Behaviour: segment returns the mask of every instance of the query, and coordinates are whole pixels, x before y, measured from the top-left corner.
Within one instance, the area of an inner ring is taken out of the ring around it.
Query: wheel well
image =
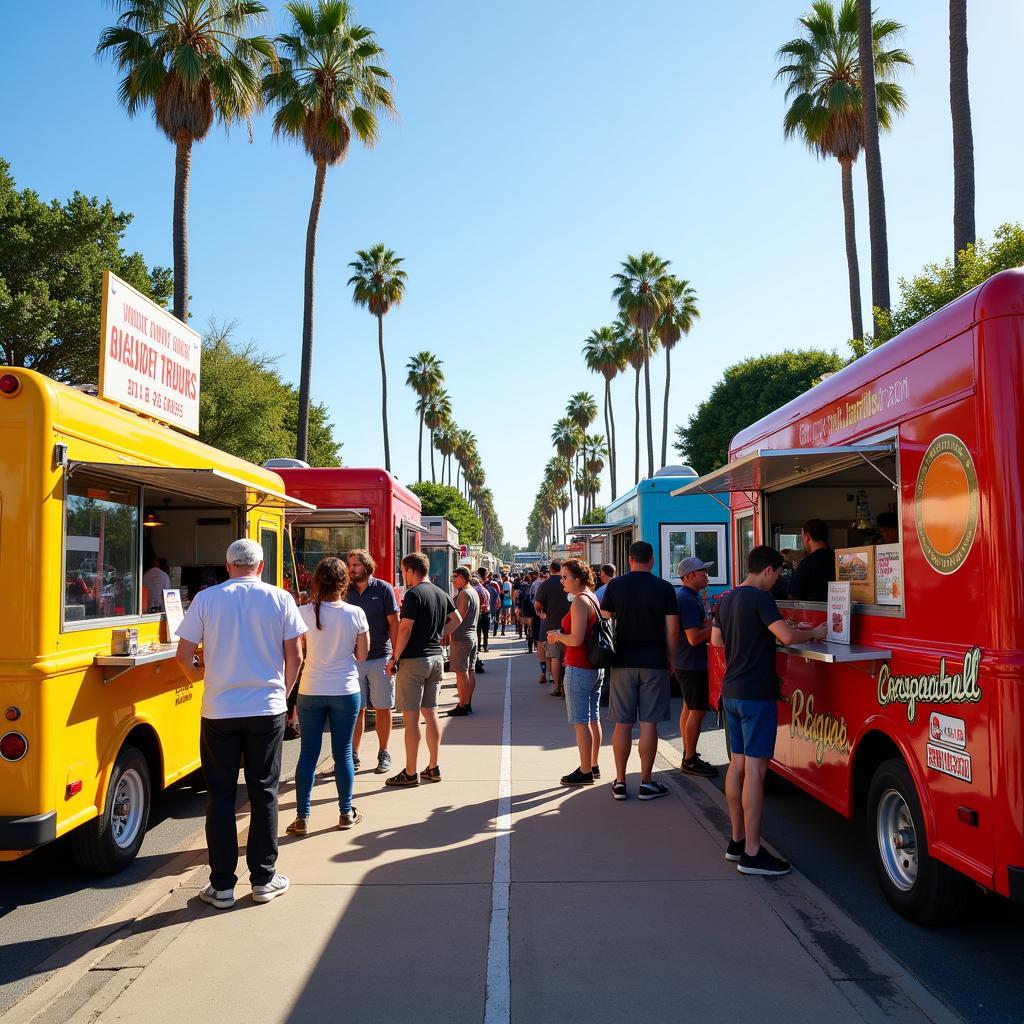
[[[864,736],[858,745],[855,755],[853,785],[853,809],[855,814],[861,814],[864,810],[871,781],[878,767],[884,762],[894,757],[903,759],[903,755],[892,739],[882,732],[874,731]]]
[[[152,791],[157,792],[163,787],[163,771],[162,752],[159,740],[155,731],[150,725],[140,724],[134,727],[125,738],[123,745],[131,745],[139,749],[146,759],[150,772]]]

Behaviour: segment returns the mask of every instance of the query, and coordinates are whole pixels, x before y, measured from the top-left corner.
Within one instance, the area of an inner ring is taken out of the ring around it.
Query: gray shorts
[[[670,720],[670,675],[668,669],[614,667],[610,669],[609,714],[612,721],[618,724],[633,724],[638,721],[648,723],[664,722]]]
[[[550,627],[545,627],[541,634],[545,639],[545,658],[563,663],[566,649],[564,645],[560,643],[546,643],[547,633]],[[559,626],[552,626],[550,629],[558,631]]]
[[[396,678],[396,707],[399,712],[415,711],[421,708],[436,708],[438,691],[443,675],[443,657],[439,655],[420,658],[404,659],[400,661]]]
[[[365,661],[357,664],[363,708],[370,706],[381,709],[395,709],[395,680],[387,671],[388,658]]]
[[[452,639],[450,643],[450,655],[451,671],[458,673],[464,673],[475,670],[478,647],[476,637],[463,640]]]

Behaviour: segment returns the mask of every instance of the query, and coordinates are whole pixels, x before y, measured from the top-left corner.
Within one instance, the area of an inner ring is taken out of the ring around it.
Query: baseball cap
[[[692,572],[709,569],[715,564],[712,562],[706,562],[695,556],[690,556],[683,559],[678,563],[677,570],[678,575],[682,577]]]

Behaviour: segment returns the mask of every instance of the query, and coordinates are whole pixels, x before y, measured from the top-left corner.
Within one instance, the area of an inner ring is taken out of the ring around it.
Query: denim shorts
[[[731,753],[750,757],[770,759],[774,754],[778,717],[776,700],[750,700],[723,698],[728,739]]]
[[[599,720],[599,705],[602,679],[600,669],[590,669],[566,665],[563,683],[566,695],[566,707],[569,724],[582,725]]]

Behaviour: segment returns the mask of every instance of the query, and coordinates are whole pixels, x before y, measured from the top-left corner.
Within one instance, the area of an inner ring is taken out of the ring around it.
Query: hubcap
[[[119,779],[112,803],[111,820],[110,824],[112,837],[116,846],[121,849],[127,849],[135,842],[142,827],[145,802],[145,787],[139,773],[133,769],[128,769]]]
[[[882,862],[890,879],[897,888],[905,892],[913,888],[918,875],[918,853],[916,831],[910,810],[902,795],[893,788],[883,794],[878,806],[876,825],[876,835]]]

